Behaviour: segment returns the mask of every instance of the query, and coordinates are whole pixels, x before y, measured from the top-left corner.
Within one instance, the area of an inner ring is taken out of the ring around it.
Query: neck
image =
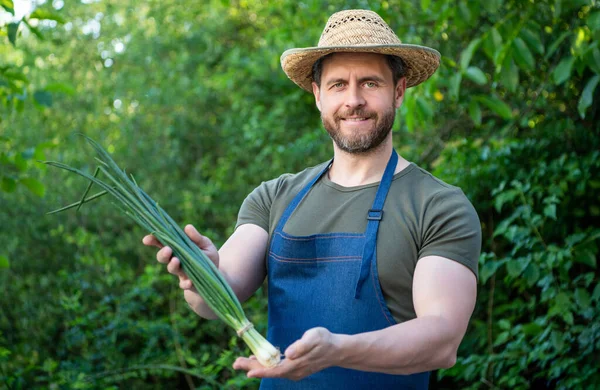
[[[355,154],[343,151],[334,144],[334,161],[328,173],[330,181],[345,187],[351,187],[369,184],[380,181],[382,177],[392,152],[393,148],[391,134],[378,147],[365,153]],[[400,156],[394,172],[395,174],[406,168],[410,163]]]

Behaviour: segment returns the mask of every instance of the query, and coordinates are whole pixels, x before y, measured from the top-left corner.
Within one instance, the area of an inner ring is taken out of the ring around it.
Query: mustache
[[[345,118],[355,116],[353,117],[357,117],[372,118],[377,117],[377,114],[371,111],[370,111],[363,109],[351,109],[353,110],[349,110],[340,112],[334,114],[334,119],[339,120]]]

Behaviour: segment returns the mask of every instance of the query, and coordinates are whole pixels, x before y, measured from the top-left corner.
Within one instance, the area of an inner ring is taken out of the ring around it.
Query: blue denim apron
[[[354,334],[378,330],[397,324],[386,305],[379,283],[376,258],[376,242],[379,223],[383,215],[383,206],[391,184],[398,158],[397,153],[393,151],[376,194],[372,208],[366,212],[367,226],[365,233],[351,233],[341,232],[303,236],[292,236],[283,231],[285,224],[312,187],[329,168],[330,164],[302,189],[287,207],[272,236],[268,260],[268,301],[269,307],[268,340],[283,351],[311,328],[324,327],[333,333]],[[296,382],[290,380],[264,378],[261,383],[260,390],[281,389],[341,389],[345,390],[366,389],[428,389],[429,372],[410,375],[394,375],[331,367]]]

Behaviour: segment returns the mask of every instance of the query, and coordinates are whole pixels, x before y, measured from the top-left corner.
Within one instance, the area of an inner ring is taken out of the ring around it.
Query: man
[[[424,82],[439,66],[439,52],[415,45],[404,45],[382,19],[372,11],[352,10],[335,13],[328,21],[317,48],[287,50],[282,57],[282,67],[291,80],[314,95],[324,126],[333,140],[334,160],[292,175],[288,174],[260,185],[243,202],[235,231],[219,251],[190,225],[184,230],[217,265],[242,302],[255,292],[268,274],[269,325],[267,338],[286,355],[278,367],[267,369],[252,358],[237,358],[233,368],[247,371],[249,377],[262,377],[261,389],[283,388],[288,389],[427,389],[430,370],[452,366],[475,304],[477,266],[481,242],[478,217],[462,191],[439,180],[396,154],[392,144],[392,128],[396,109],[401,106],[406,88]],[[197,293],[167,246],[159,251],[156,258],[178,277],[187,302],[201,317],[216,318]],[[144,244],[161,246],[152,236],[146,236]]]

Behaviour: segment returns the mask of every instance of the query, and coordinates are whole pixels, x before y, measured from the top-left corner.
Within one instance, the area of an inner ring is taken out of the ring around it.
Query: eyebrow
[[[368,81],[374,81],[380,83],[386,83],[384,79],[378,76],[371,76],[363,77],[358,80],[359,84],[361,84]],[[342,82],[344,83],[348,81],[347,80],[343,78],[338,78],[330,80],[325,84],[329,86]]]

